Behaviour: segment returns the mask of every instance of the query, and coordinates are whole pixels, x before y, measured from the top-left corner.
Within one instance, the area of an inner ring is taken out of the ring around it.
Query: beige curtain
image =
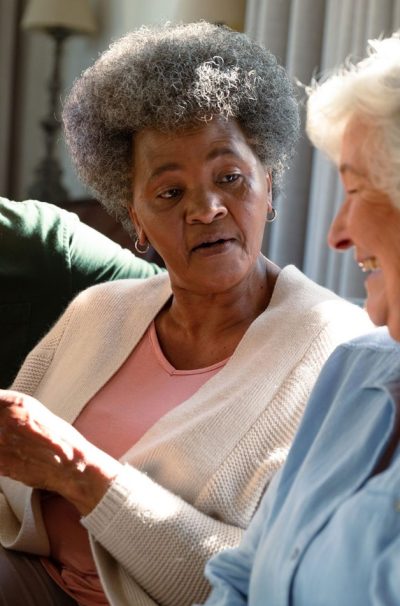
[[[311,77],[340,64],[348,55],[361,59],[365,54],[367,40],[391,33],[400,28],[400,0],[247,0],[246,32],[271,50],[292,76],[304,83],[309,83]],[[329,250],[326,244],[326,235],[331,219],[342,199],[342,189],[334,167],[319,153],[311,149],[304,134],[299,144],[296,157],[286,176],[283,192],[276,202],[279,214],[276,222],[268,229],[264,243],[264,252],[279,265],[294,263],[313,279],[348,298],[361,298],[364,294],[362,275],[353,260],[351,251],[342,255]],[[304,94],[299,91],[299,96],[303,98],[302,116],[304,125]]]
[[[21,5],[20,0],[0,0],[0,195],[5,196],[10,196],[12,187],[12,169],[13,131],[15,123],[15,116],[13,112],[13,106],[15,103],[14,94],[17,46],[17,39],[18,23],[20,15]]]

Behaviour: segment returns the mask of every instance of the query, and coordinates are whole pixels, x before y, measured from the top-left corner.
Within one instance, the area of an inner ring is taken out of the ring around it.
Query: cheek
[[[182,255],[183,244],[183,235],[177,225],[172,222],[168,216],[163,217],[143,216],[142,225],[148,240],[153,247],[163,259],[165,263],[172,262]]]
[[[156,233],[158,225],[157,219],[146,201],[140,199],[135,201],[131,215],[137,225],[145,232],[149,240],[152,233]]]
[[[241,219],[241,227],[246,241],[245,248],[252,257],[257,257],[261,250],[266,223],[265,222],[267,211],[267,206],[259,203],[257,206],[251,205],[243,212]]]
[[[256,179],[252,180],[250,179],[246,184],[241,201],[242,205],[249,217],[257,217],[264,224],[267,213],[269,209],[270,197],[267,180]]]
[[[380,234],[378,225],[371,214],[364,212],[357,212],[358,209],[355,209],[354,212],[349,213],[346,227],[347,235],[354,243],[357,246],[361,246],[366,249],[371,253],[375,252],[376,247],[379,243],[380,238]]]
[[[353,229],[361,237],[375,247],[384,248],[394,245],[397,249],[399,240],[398,235],[400,227],[400,211],[391,204],[388,197],[379,192],[367,190],[359,197],[354,205],[353,216]]]
[[[164,252],[168,247],[168,243],[171,243],[171,238],[168,237],[167,231],[153,225],[155,224],[144,224],[143,228],[146,234],[147,238],[152,246],[160,255],[164,257]]]

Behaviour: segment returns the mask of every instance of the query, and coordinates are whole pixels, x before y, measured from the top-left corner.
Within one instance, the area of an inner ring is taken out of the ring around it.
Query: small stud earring
[[[276,220],[277,214],[277,210],[273,207],[270,209],[272,210],[267,213],[266,220],[267,223],[271,223]]]

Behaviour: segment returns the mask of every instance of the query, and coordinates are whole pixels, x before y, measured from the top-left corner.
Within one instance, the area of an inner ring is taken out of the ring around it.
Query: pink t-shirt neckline
[[[225,365],[229,359],[229,357],[221,361],[209,366],[197,369],[181,370],[174,368],[165,356],[161,348],[158,338],[155,323],[153,320],[148,330],[148,336],[151,342],[155,356],[163,369],[170,375],[178,375],[187,376],[208,373],[218,369]]]

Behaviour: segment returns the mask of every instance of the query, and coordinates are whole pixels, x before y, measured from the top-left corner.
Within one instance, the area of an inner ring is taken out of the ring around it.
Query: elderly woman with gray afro
[[[28,356],[11,390],[0,393],[0,455],[0,544],[0,593],[24,604],[147,605],[184,606],[206,598],[210,586],[203,575],[204,562],[213,554],[237,545],[274,473],[284,461],[308,396],[323,362],[337,343],[369,327],[365,313],[308,280],[293,265],[281,269],[261,254],[264,226],[275,217],[272,195],[293,152],[299,129],[298,109],[290,81],[272,54],[242,34],[204,22],[196,24],[142,28],[115,42],[75,84],[64,108],[65,132],[77,170],[106,208],[136,233],[136,247],[143,252],[150,243],[162,257],[169,273],[141,282],[126,280],[89,288],[76,298],[48,335]]]

